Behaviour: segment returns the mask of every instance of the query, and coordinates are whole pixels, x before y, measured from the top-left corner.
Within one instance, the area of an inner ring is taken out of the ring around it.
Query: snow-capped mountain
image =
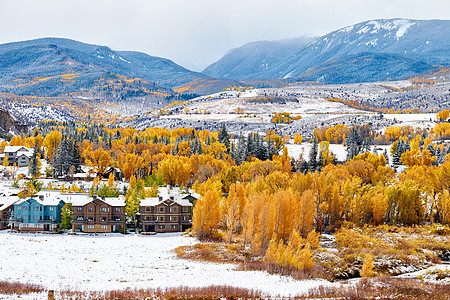
[[[446,20],[381,19],[383,20],[371,20],[337,30],[318,38],[299,50],[288,58],[262,73],[258,74],[258,78],[272,79],[277,78],[295,78],[322,81],[326,83],[333,82],[346,83],[346,77],[332,76],[327,77],[328,67],[338,68],[340,73],[356,72],[357,81],[369,81],[389,79],[398,79],[416,74],[433,68],[437,65],[445,65],[450,64],[450,21]],[[371,65],[371,73],[366,72],[365,64]],[[379,64],[367,55],[372,55]],[[397,63],[402,65],[400,73]]]
[[[248,43],[240,47],[231,50],[218,61],[212,64],[201,72],[205,74],[214,77],[233,79],[265,79],[264,74],[269,70],[287,58],[294,54],[300,49],[316,38],[298,37],[300,38],[272,41],[261,41]]]

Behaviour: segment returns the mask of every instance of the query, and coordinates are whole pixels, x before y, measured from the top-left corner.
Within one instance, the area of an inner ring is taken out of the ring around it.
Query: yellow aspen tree
[[[108,178],[108,186],[110,189],[114,188],[115,184],[113,172],[111,172]]]
[[[200,239],[207,239],[216,238],[215,234],[218,228],[220,220],[220,202],[221,200],[218,192],[214,190],[208,190],[206,194],[199,199],[196,204],[193,213],[193,227],[192,227],[194,234]]]
[[[314,229],[310,231],[307,236],[306,241],[310,245],[312,249],[315,249],[319,247],[320,233],[316,232]]]
[[[373,272],[374,267],[373,262],[373,258],[372,254],[368,253],[365,256],[362,267],[361,272],[361,277],[366,278],[373,277],[374,275],[374,270]]]
[[[265,260],[270,262],[272,263],[276,263],[277,259],[277,255],[278,241],[274,238],[272,238],[269,243],[268,247],[265,254]]]
[[[314,225],[314,218],[316,210],[316,205],[313,190],[306,190],[300,198],[300,202],[298,214],[299,218],[302,221],[299,225],[299,229],[301,234],[305,235],[313,229]]]
[[[309,243],[306,243],[306,244],[304,248],[300,253],[302,263],[303,267],[303,270],[307,271],[311,271],[314,268],[315,264],[314,260],[313,259],[312,254],[310,250],[311,247]]]

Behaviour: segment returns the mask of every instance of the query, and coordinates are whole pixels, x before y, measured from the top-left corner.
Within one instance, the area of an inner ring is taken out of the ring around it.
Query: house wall
[[[192,218],[191,207],[186,207],[185,211],[183,211],[183,207],[177,203],[168,206],[162,202],[155,206],[140,206],[140,214],[138,223],[139,227],[143,229],[143,231],[148,231],[149,227],[153,229],[152,231],[161,233],[164,232],[180,232],[189,227],[190,227]]]
[[[72,229],[87,232],[113,232],[113,225],[123,229],[125,222],[125,206],[112,206],[99,199],[95,199],[83,206],[73,206],[73,214]]]

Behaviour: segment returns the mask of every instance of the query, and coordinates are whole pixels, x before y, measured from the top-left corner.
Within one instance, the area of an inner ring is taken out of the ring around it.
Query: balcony
[[[38,220],[38,224],[39,223],[51,224],[56,223],[56,220]]]

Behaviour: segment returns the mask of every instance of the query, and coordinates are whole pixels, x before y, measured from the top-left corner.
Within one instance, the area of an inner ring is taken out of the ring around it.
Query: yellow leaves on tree
[[[444,119],[444,121],[448,119],[450,115],[450,111],[448,109],[444,109],[446,110],[443,110],[438,113],[437,113],[436,117],[438,121],[442,119],[443,121]]]
[[[368,253],[365,256],[362,267],[361,272],[361,277],[366,278],[373,277],[374,275],[374,270],[373,272],[374,267],[373,262],[373,258],[372,254]]]
[[[118,156],[117,160],[117,164],[118,168],[122,171],[123,174],[125,179],[129,179],[136,171],[137,169],[142,167],[143,165],[143,158],[133,153],[123,153]]]
[[[102,148],[99,148],[99,149],[85,153],[85,158],[87,165],[93,167],[95,173],[99,175],[103,175],[106,170],[107,167],[113,166],[113,161],[111,156],[110,153]]]
[[[58,147],[62,138],[62,134],[58,131],[53,130],[55,131],[51,131],[47,136],[46,135],[43,141],[43,145],[46,151],[46,156],[49,161],[51,161],[54,152]]]
[[[158,170],[163,176],[164,180],[167,184],[174,185],[181,185],[186,186],[191,174],[191,167],[187,158],[184,157],[168,156],[158,164]]]
[[[217,238],[217,231],[219,226],[220,218],[220,206],[221,198],[218,192],[214,190],[208,190],[197,202],[194,208],[193,215],[193,223],[192,228],[194,235],[200,239],[213,239]]]

